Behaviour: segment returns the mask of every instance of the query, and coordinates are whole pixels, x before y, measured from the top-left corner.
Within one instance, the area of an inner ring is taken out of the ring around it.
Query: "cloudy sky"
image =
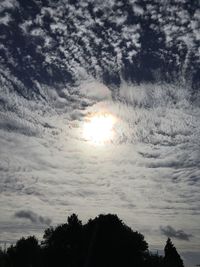
[[[200,199],[199,195],[200,175],[200,47],[200,8],[199,1],[180,0],[164,1],[129,0],[125,1],[110,0],[105,2],[89,0],[75,1],[70,0],[44,1],[1,0],[0,5],[0,231],[0,243],[12,243],[22,236],[33,234],[41,238],[43,230],[50,225],[55,225],[66,221],[67,216],[75,212],[84,222],[100,213],[115,213],[135,230],[142,231],[152,250],[162,250],[169,235],[188,266],[200,263]],[[90,126],[94,118],[111,118],[111,125],[105,138],[99,142],[99,133],[107,124]]]

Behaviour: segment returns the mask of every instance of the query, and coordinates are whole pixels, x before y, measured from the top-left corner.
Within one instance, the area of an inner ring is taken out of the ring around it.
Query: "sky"
[[[141,231],[153,252],[163,250],[167,237],[171,238],[187,267],[200,263],[200,199],[199,195],[200,175],[200,69],[199,65],[200,53],[200,5],[198,1],[175,0],[171,1],[120,1],[110,0],[106,2],[89,0],[75,1],[70,0],[46,1],[32,0],[27,2],[20,0],[1,0],[0,8],[0,243],[13,243],[22,236],[34,234],[40,239],[45,228],[65,222],[70,214],[77,213],[83,222],[102,213],[115,213],[134,230]],[[106,128],[106,124],[91,126],[93,118],[110,118],[107,138],[100,142],[96,137],[101,128]]]

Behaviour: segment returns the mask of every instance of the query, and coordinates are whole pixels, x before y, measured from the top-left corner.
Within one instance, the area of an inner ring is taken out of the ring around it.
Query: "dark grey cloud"
[[[50,218],[41,216],[37,214],[36,213],[29,210],[22,210],[17,212],[13,215],[17,218],[30,220],[31,222],[35,224],[39,224],[50,225],[51,221],[51,219]]]
[[[189,241],[192,236],[192,235],[187,233],[182,230],[176,230],[171,226],[170,225],[163,227],[161,225],[160,229],[161,233],[166,236],[171,238],[175,238],[180,240]]]

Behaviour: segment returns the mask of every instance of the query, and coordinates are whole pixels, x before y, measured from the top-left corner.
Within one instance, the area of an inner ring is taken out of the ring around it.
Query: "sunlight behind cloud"
[[[113,129],[115,122],[115,118],[110,114],[95,114],[95,115],[88,117],[85,122],[83,128],[83,135],[86,141],[87,140],[96,145],[101,145],[106,143],[107,142],[111,141],[114,135],[114,131]]]

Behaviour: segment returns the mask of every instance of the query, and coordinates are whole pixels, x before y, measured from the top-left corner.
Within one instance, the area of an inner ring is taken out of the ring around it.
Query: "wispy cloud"
[[[21,210],[17,212],[13,215],[17,218],[28,220],[35,224],[39,224],[50,225],[51,221],[51,219],[50,218],[41,216],[32,211],[28,210]]]
[[[168,237],[179,239],[179,240],[190,241],[190,239],[192,236],[192,235],[187,233],[182,230],[175,230],[172,226],[168,225],[169,226],[161,227],[160,228],[161,233]]]

